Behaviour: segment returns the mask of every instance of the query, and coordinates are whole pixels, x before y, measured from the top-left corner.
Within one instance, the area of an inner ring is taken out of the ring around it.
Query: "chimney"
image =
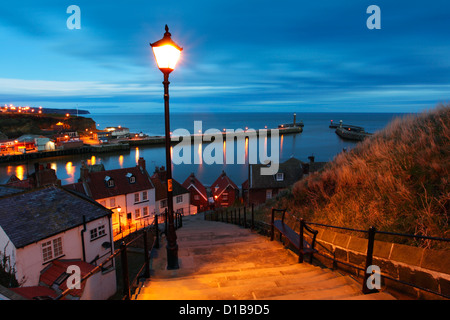
[[[80,170],[80,177],[79,181],[82,182],[84,182],[88,180],[89,170],[89,168],[87,167],[85,162],[83,160]]]
[[[308,158],[310,161],[310,163],[314,163],[315,158],[312,154],[312,156],[309,156]]]
[[[141,169],[141,170],[145,170],[146,168],[146,163],[144,158],[142,157],[140,157],[138,161],[138,167],[142,168]]]

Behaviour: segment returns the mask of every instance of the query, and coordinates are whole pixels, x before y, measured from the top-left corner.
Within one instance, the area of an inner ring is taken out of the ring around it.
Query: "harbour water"
[[[385,127],[394,118],[405,114],[383,113],[296,113],[296,120],[304,123],[303,133],[279,135],[279,153],[281,162],[286,160],[293,156],[303,161],[308,161],[308,156],[313,155],[317,161],[329,161],[345,148],[349,150],[355,146],[357,142],[343,140],[335,134],[335,130],[329,128],[330,120],[337,122],[342,119],[345,123],[364,127],[365,131],[373,133]],[[56,172],[63,185],[77,182],[82,162],[93,164],[102,163],[107,170],[136,166],[139,157],[145,158],[149,174],[153,173],[155,166],[165,166],[165,157],[164,146],[146,146],[144,147],[132,147],[130,151],[95,155],[88,154],[40,159],[40,163],[45,164],[49,163]],[[171,131],[178,129],[185,129],[194,134],[194,121],[202,121],[202,131],[214,128],[219,130],[228,129],[253,129],[276,128],[279,124],[293,122],[293,113],[175,113],[171,114]],[[248,171],[246,164],[237,164],[235,159],[224,159],[223,164],[185,164],[173,165],[173,177],[181,183],[193,172],[206,185],[211,185],[223,170],[229,175],[234,182],[240,186],[247,179]],[[141,132],[150,135],[164,135],[164,114],[93,114],[89,115],[98,125],[99,130],[111,126],[120,126],[129,128],[130,132],[137,133]],[[0,165],[0,183],[5,183],[12,174],[21,179],[26,178],[26,174],[34,171],[34,163],[14,163]],[[200,147],[192,145],[192,154],[200,157],[207,144],[203,143]],[[266,146],[270,146],[270,140],[265,142]],[[224,152],[227,144],[223,143]],[[273,150],[268,151],[269,156]]]

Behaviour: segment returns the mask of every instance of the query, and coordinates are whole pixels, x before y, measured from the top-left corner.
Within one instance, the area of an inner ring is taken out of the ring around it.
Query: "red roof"
[[[223,171],[221,175],[219,177],[211,186],[211,190],[213,194],[213,196],[219,196],[226,190],[228,186],[230,186],[235,189],[239,189],[235,183],[228,177],[224,171]]]
[[[95,266],[79,260],[54,260],[41,272],[39,283],[42,284],[38,286],[22,287],[9,289],[28,299],[34,299],[38,297],[46,297],[48,296],[54,298],[58,296],[58,295],[52,286],[57,286],[63,293],[67,288],[67,276],[65,275],[69,266],[74,265],[80,267],[81,277],[84,276],[95,268]],[[82,297],[86,282],[83,282],[80,289],[74,289],[70,291],[69,295],[75,297]],[[62,279],[60,284],[55,283],[59,278]]]
[[[202,183],[195,177],[194,173],[192,173],[184,182],[182,185],[184,188],[188,189],[193,188],[198,191],[199,194],[206,200],[207,200],[207,193],[206,189]]]
[[[86,194],[95,200],[102,199],[127,194],[139,192],[144,190],[153,189],[154,187],[146,171],[137,166],[135,167],[93,172],[89,172],[86,180],[81,182],[64,186],[65,187]],[[113,186],[108,186],[107,180],[113,180]],[[130,176],[135,178],[133,183],[130,179]]]

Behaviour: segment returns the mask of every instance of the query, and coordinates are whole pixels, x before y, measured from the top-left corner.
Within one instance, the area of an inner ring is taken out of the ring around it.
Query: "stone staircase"
[[[205,221],[203,214],[183,218],[183,228],[177,230],[178,253],[180,269],[174,270],[166,270],[166,249],[163,241],[160,249],[155,251],[151,267],[152,273],[151,278],[146,280],[132,297],[137,300],[303,300],[358,299],[394,299],[390,294],[383,292],[366,295],[362,294],[360,281],[356,281],[350,277],[328,269],[306,263],[299,264],[297,256],[287,249],[280,243],[235,225],[218,222]]]

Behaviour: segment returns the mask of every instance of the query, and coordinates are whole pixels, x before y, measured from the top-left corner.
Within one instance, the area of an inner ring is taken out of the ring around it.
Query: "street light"
[[[178,258],[178,251],[177,238],[174,226],[173,194],[172,183],[172,174],[171,163],[170,144],[171,140],[170,135],[169,93],[169,75],[174,69],[180,57],[182,49],[171,38],[168,27],[166,24],[164,37],[159,41],[149,44],[152,48],[158,67],[164,75],[164,82],[165,120],[165,131],[166,165],[168,215],[169,226],[168,224],[167,244],[166,248],[167,252],[167,269],[179,269]]]

